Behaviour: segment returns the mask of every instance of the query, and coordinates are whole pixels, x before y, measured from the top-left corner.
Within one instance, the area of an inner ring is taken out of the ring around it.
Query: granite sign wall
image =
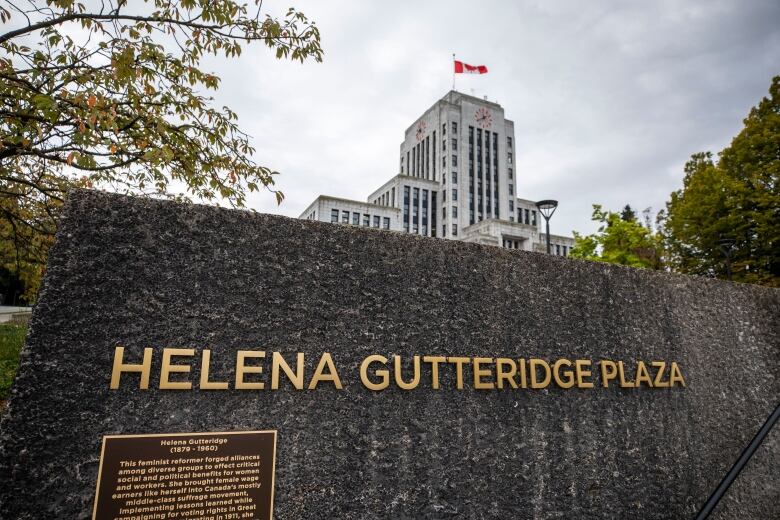
[[[134,481],[133,463],[178,474],[192,462],[179,453],[173,461],[154,450],[174,449],[170,434],[203,434],[211,440],[232,432],[274,431],[273,519],[458,518],[687,518],[695,513],[780,399],[780,291],[455,242],[208,207],[76,191],[71,196],[51,256],[8,409],[0,426],[0,517],[19,519],[90,518],[99,507],[131,510],[138,497],[120,494],[95,504],[101,462],[113,468],[105,484],[157,487],[153,477]],[[780,434],[773,432],[720,504],[714,518],[770,518],[780,513]],[[203,462],[213,478],[234,478],[228,458]],[[247,456],[246,451],[207,453],[214,441],[195,443],[193,458]],[[101,458],[104,437],[123,440]],[[141,498],[175,494],[168,485]],[[133,434],[151,444],[130,458],[138,442]],[[244,509],[241,516],[213,518],[264,518]],[[266,484],[259,465],[248,471]],[[244,487],[242,479],[221,483]]]

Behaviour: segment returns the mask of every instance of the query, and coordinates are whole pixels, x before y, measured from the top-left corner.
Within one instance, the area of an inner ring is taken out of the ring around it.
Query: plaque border
[[[252,430],[248,431],[233,431],[181,433],[163,433],[141,434],[129,434],[103,435],[101,443],[100,459],[96,485],[94,503],[93,507],[92,520],[96,520],[97,509],[100,485],[102,473],[105,448],[107,439],[120,438],[155,437],[186,436],[234,435],[265,433],[273,433],[273,441],[272,472],[270,507],[269,518],[273,520],[273,511],[275,491],[275,477],[278,430]]]

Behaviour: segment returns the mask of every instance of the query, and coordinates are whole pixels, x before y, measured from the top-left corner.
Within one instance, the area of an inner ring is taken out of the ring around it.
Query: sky
[[[287,198],[280,206],[267,190],[250,195],[247,206],[258,211],[297,217],[320,193],[361,200],[399,171],[398,151],[405,129],[452,87],[452,53],[467,63],[487,65],[488,75],[458,75],[456,89],[500,103],[516,126],[518,197],[535,200],[554,197],[560,206],[551,223],[552,233],[593,232],[597,226],[589,220],[594,202],[616,211],[628,203],[637,210],[663,208],[671,192],[682,187],[683,165],[694,152],[722,150],[742,128],[742,120],[767,92],[773,76],[780,74],[780,3],[776,0],[595,1],[523,0],[468,2],[448,1],[266,0],[263,5],[272,13],[283,13],[289,5],[298,8],[319,25],[325,54],[323,63],[278,61],[265,47],[250,45],[239,59],[208,62],[207,67],[223,79],[214,103],[229,105],[238,114],[240,126],[252,136],[258,162],[280,172],[276,182]]]

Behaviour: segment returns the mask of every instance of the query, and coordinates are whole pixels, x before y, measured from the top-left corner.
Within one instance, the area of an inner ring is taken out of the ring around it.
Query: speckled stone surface
[[[780,400],[780,291],[441,240],[208,207],[138,199],[85,191],[73,193],[54,248],[0,436],[0,516],[4,519],[77,519],[90,518],[103,434],[278,429],[275,519],[509,519],[691,518]],[[417,390],[372,392],[360,385],[358,363],[370,353],[600,359],[679,361],[688,385],[687,389],[572,389],[481,391],[452,389],[451,372],[442,372],[442,390],[433,391],[426,382]],[[231,373],[238,348],[307,354],[308,375],[322,351],[332,352],[345,387],[341,392],[326,384],[315,391],[295,391],[287,383],[280,391],[159,391],[159,367],[148,391],[139,391],[132,375],[115,391],[109,390],[112,355],[117,344],[139,357],[142,348],[161,347],[212,348],[212,378]],[[780,519],[780,431],[774,430],[713,515],[714,519]]]

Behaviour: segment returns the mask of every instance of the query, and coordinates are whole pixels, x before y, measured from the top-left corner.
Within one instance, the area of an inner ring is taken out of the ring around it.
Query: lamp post
[[[733,248],[735,244],[735,240],[728,238],[723,238],[718,241],[719,248],[725,258],[726,274],[727,280],[732,281],[731,259]]]
[[[558,206],[558,201],[554,200],[541,200],[536,203],[536,205],[546,222],[546,248],[547,254],[551,254],[550,233],[549,221]]]

